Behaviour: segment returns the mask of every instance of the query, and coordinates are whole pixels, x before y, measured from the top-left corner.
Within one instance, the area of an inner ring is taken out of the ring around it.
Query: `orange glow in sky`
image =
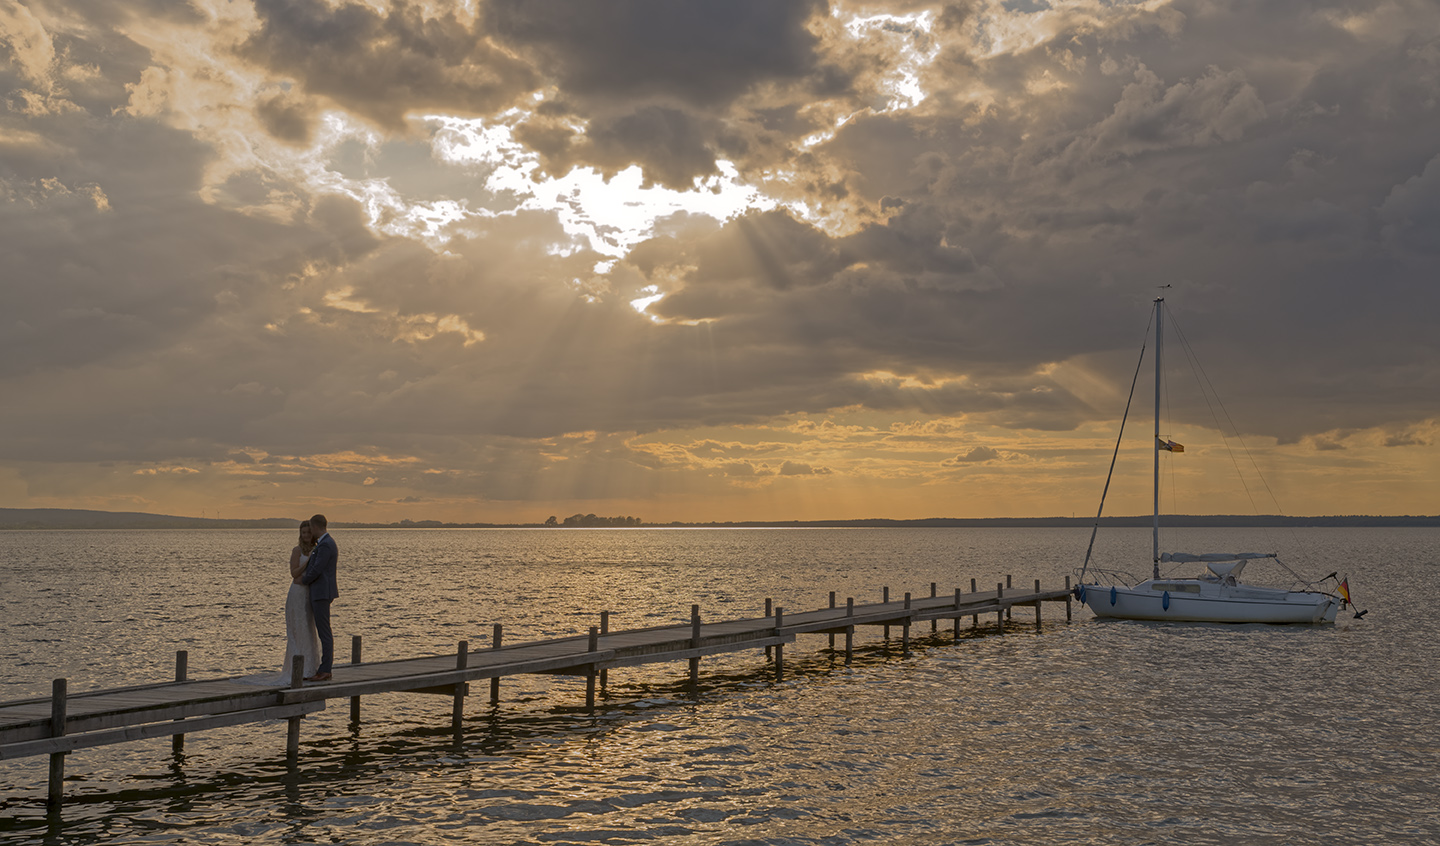
[[[1165,425],[1187,452],[1167,457],[1173,510],[1211,513],[1420,514],[1440,512],[1436,459],[1440,234],[1440,20],[1421,4],[1381,4],[1334,13],[1167,2],[679,2],[614,8],[584,3],[197,0],[187,7],[0,1],[0,245],[7,305],[0,323],[0,505],[263,517],[326,511],[337,520],[531,522],[580,512],[685,521],[1072,515],[1095,509],[1149,311],[1160,286],[1233,421],[1181,392],[1190,370],[1177,346]],[[1147,423],[1131,423],[1142,439],[1121,456],[1137,478],[1116,484],[1108,513],[1149,512]],[[1237,428],[1276,501],[1256,503],[1223,448]]]

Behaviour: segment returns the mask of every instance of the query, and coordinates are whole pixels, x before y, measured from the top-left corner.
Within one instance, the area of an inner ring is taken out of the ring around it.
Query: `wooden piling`
[[[362,635],[352,635],[351,664],[356,665],[362,663]],[[360,709],[361,697],[353,695],[350,699],[350,721],[358,727],[361,721],[361,713]]]
[[[176,650],[175,681],[178,683],[187,681],[188,650]],[[176,754],[183,753],[185,736],[181,733],[172,736],[172,751]]]
[[[829,608],[833,609],[836,608],[836,591],[829,591]],[[835,634],[831,632],[828,639],[830,652],[833,654],[835,647]]]
[[[997,602],[1000,606],[997,610],[997,624],[1000,634],[1004,634],[1007,609],[1003,606],[1003,601],[1005,586],[1003,583],[997,583]]]
[[[777,682],[783,681],[783,643],[775,645],[774,649],[775,661],[775,678]],[[783,608],[777,606],[774,613],[775,625],[775,633],[776,637],[780,637],[783,623]]]
[[[957,613],[953,621],[953,635],[954,639],[958,640],[960,636],[961,616]],[[962,589],[956,586],[955,591],[955,608],[957,612],[961,606],[962,598]]]
[[[592,662],[588,666],[586,689],[586,702],[587,708],[593,711],[595,704],[595,692],[598,673],[596,668],[596,664]],[[598,627],[590,626],[588,632],[588,652],[592,654],[598,651]]]
[[[610,610],[602,610],[600,616],[600,634],[603,636],[608,634],[608,626]],[[608,675],[608,669],[601,669],[599,676],[600,689],[603,693],[607,689]]]
[[[773,617],[772,598],[767,597],[765,601],[765,617]],[[766,646],[765,653],[767,662],[773,660],[773,647]]]
[[[501,648],[502,642],[503,626],[499,623],[493,624],[492,645],[492,649],[497,650]],[[499,704],[500,677],[497,676],[491,679],[490,704],[495,705]]]
[[[692,649],[699,649],[701,640],[701,622],[698,604],[691,604],[691,638],[690,645]],[[692,695],[698,694],[698,681],[700,660],[699,656],[694,656],[689,659],[689,684]]]
[[[300,728],[302,716],[288,717],[287,738],[287,756],[292,763],[298,755]],[[304,671],[304,657],[296,654],[292,659],[290,689],[299,689],[303,687]]]
[[[882,603],[887,604],[889,603],[889,586],[883,586],[882,591]],[[883,640],[888,643],[890,636],[890,627],[888,624],[883,626]]]
[[[1008,620],[1012,618],[1013,606],[1005,609],[1005,619]],[[1012,576],[1007,574],[1005,585],[1006,589],[1012,588]]]
[[[457,682],[454,686],[452,718],[452,729],[456,732],[460,732],[463,726],[464,706],[464,698],[469,686],[464,682]],[[456,670],[465,670],[468,664],[468,641],[462,640],[458,642],[456,656]]]
[[[1037,631],[1040,631],[1042,627],[1042,603],[1038,596],[1041,590],[1041,581],[1037,578],[1034,583],[1036,596],[1035,605],[1035,626]]]
[[[66,734],[67,698],[67,679],[54,679],[52,684],[51,737],[62,737]],[[47,805],[52,809],[58,809],[63,802],[63,784],[66,752],[56,752],[49,755],[49,764]]]
[[[1066,611],[1066,619],[1067,623],[1072,622],[1072,595],[1070,592],[1072,588],[1070,576],[1065,576],[1065,586],[1067,594],[1064,600]]]
[[[845,664],[848,666],[852,664],[853,656],[853,647],[854,625],[846,625],[845,634]],[[853,597],[847,597],[846,616],[852,618],[854,615],[854,601]]]
[[[937,583],[933,582],[930,585],[930,594],[931,598],[937,598]],[[938,619],[931,619],[931,630],[932,634],[938,631]]]
[[[907,613],[902,626],[902,655],[907,657],[910,653],[909,647],[910,637],[910,619],[908,614],[912,604],[910,591],[904,594],[904,608]]]
[[[970,591],[973,594],[977,592],[977,579],[971,578]],[[972,628],[978,628],[978,614],[972,615]]]

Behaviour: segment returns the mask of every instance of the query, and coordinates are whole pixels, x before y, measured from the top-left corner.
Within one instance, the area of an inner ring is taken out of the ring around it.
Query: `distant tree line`
[[[543,523],[511,523],[449,522],[427,519],[384,523],[331,520],[331,528],[520,528],[551,527],[706,527],[729,528],[760,527],[985,528],[1090,528],[1096,522],[1095,517],[866,519],[824,520],[673,522],[651,525],[636,517],[599,517],[594,514],[576,514],[562,520],[552,515]],[[107,512],[67,509],[26,509],[0,508],[0,530],[137,529],[292,529],[303,516],[257,519],[199,518],[131,512]],[[1440,527],[1440,515],[1332,515],[1328,516],[1234,515],[1162,515],[1161,524],[1170,527]],[[1099,522],[1102,526],[1149,527],[1153,518],[1149,515],[1102,517]]]
[[[567,517],[562,521],[558,520],[556,516],[551,516],[545,521],[544,526],[551,527],[591,528],[596,527],[639,527],[644,523],[640,518],[628,516],[608,517],[600,517],[592,513],[590,514],[577,514]]]

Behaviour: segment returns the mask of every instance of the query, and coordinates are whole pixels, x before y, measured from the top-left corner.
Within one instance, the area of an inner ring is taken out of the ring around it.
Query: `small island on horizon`
[[[817,520],[650,522],[631,516],[604,517],[577,514],[561,519],[554,516],[534,523],[463,522],[403,519],[395,522],[333,521],[330,526],[339,529],[377,529],[532,528],[542,529],[597,528],[1074,528],[1095,526],[1095,517],[993,517],[971,518],[937,517],[909,519],[880,518]],[[0,508],[0,530],[162,529],[261,529],[292,528],[303,518],[279,517],[252,519],[228,519],[74,509],[40,508]],[[1161,515],[1164,524],[1171,527],[1242,528],[1251,527],[1440,527],[1440,515],[1339,515],[1317,516],[1262,515]],[[1149,527],[1151,515],[1100,517],[1099,524],[1105,527]]]

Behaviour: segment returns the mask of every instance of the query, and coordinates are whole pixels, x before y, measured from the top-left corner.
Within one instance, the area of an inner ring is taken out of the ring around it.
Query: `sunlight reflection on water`
[[[352,733],[343,701],[304,721],[299,768],[285,766],[283,722],[192,734],[179,761],[164,739],[71,754],[64,815],[45,819],[43,757],[0,764],[0,841],[245,843],[263,841],[546,843],[1151,843],[1440,842],[1432,785],[1440,738],[1433,628],[1419,603],[1437,591],[1433,530],[1306,530],[1323,572],[1386,549],[1385,559],[1352,568],[1352,586],[1371,616],[1322,627],[1163,625],[1078,621],[1066,626],[1057,605],[1046,608],[1046,630],[1036,637],[1027,610],[1004,638],[964,628],[959,642],[920,625],[911,658],[867,629],[853,668],[827,654],[825,636],[806,636],[787,652],[786,681],[777,685],[758,651],[705,660],[698,701],[686,697],[684,663],[612,671],[602,708],[586,713],[582,680],[563,677],[506,678],[498,709],[472,695],[459,743],[449,729],[449,699],[399,695],[366,697],[364,726]],[[791,610],[826,605],[829,590],[873,602],[887,584],[892,596],[1002,581],[1059,583],[1088,538],[1065,530],[602,531],[337,531],[343,555],[336,643],[361,632],[368,661],[450,651],[460,637],[483,645],[493,622],[504,622],[507,642],[581,632],[608,608],[615,629],[686,621],[692,601],[711,619],[759,615],[768,596]],[[4,533],[0,699],[45,695],[55,675],[79,689],[168,679],[175,648],[189,648],[192,677],[274,671],[283,648],[284,559],[287,531]],[[1147,532],[1120,539],[1144,553]]]

